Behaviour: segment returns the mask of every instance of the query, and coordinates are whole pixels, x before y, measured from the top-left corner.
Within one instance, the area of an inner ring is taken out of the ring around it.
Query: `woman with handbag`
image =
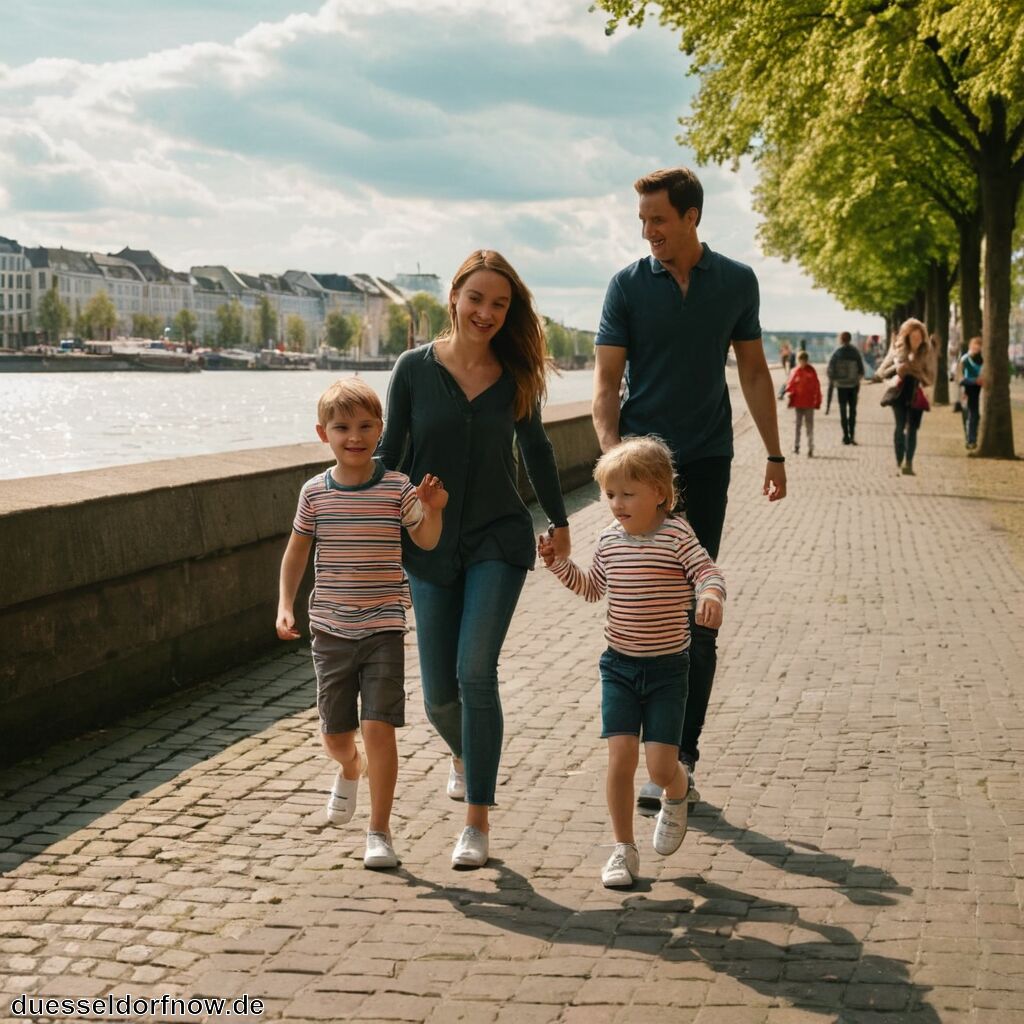
[[[931,408],[923,388],[933,386],[936,369],[936,354],[934,345],[928,337],[925,325],[919,320],[911,318],[902,324],[874,378],[887,385],[880,404],[891,405],[895,417],[894,446],[898,470],[904,475],[914,475],[913,462],[917,441],[917,436],[923,413]]]

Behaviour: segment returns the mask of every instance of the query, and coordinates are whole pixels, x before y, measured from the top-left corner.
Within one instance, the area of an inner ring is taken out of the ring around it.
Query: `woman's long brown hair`
[[[493,250],[477,250],[470,254],[456,272],[452,282],[448,306],[450,324],[438,337],[438,341],[454,338],[456,320],[454,294],[460,290],[470,275],[480,270],[489,270],[500,274],[508,280],[511,288],[511,300],[503,326],[490,341],[495,355],[514,379],[516,391],[514,411],[517,420],[528,415],[546,399],[549,361],[543,324],[534,307],[531,293],[514,269],[501,254]]]

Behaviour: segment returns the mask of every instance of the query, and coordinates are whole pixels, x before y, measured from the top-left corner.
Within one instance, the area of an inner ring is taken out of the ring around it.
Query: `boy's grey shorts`
[[[404,726],[405,691],[404,686],[404,634],[396,631],[382,632],[358,639],[349,639],[314,630],[312,641],[312,656],[317,679],[317,701],[321,733],[339,733],[357,730],[360,719],[379,721],[396,726]]]

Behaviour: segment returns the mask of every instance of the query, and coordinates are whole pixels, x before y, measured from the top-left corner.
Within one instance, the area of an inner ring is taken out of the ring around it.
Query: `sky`
[[[137,0],[130,5],[111,0],[23,0],[4,11],[0,50],[0,234],[23,243],[102,251],[147,247],[174,270],[218,262],[244,272],[367,272],[386,277],[419,269],[447,280],[471,249],[501,250],[531,287],[542,312],[573,327],[596,328],[606,284],[615,271],[645,254],[631,182],[654,168],[693,162],[675,135],[695,88],[673,33],[654,24],[605,36],[603,15],[589,12],[589,0]],[[756,268],[765,330],[880,331],[878,318],[845,311],[797,268],[761,254],[751,201],[752,169],[698,168],[706,192],[700,237],[713,248]]]

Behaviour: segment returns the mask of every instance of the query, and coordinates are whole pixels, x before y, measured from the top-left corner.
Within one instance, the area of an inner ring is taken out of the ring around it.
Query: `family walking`
[[[399,357],[390,380],[385,424],[379,398],[357,377],[336,382],[319,401],[317,435],[330,446],[336,464],[304,484],[281,570],[277,631],[282,639],[296,639],[294,602],[311,549],[316,573],[309,614],[322,743],[338,769],[325,807],[328,821],[342,825],[354,817],[363,767],[355,739],[362,730],[371,803],[364,864],[373,869],[399,865],[389,824],[398,768],[395,730],[404,724],[404,630],[409,597],[414,611],[426,716],[449,750],[446,796],[465,803],[465,823],[450,856],[455,868],[481,867],[490,857],[489,826],[504,738],[497,662],[527,575],[538,555],[556,579],[589,601],[608,596],[606,651],[600,660],[602,736],[608,740],[607,798],[615,846],[601,876],[607,887],[632,886],[640,867],[633,829],[634,778],[642,742],[649,779],[638,802],[659,811],[652,845],[660,856],[675,852],[685,835],[701,735],[715,675],[717,632],[723,618],[727,584],[715,562],[723,530],[732,455],[732,417],[725,368],[732,347],[743,393],[767,452],[762,493],[772,502],[786,495],[771,375],[762,349],[757,281],[751,269],[714,252],[697,238],[704,196],[693,172],[678,167],[636,181],[642,232],[651,253],[620,271],[609,284],[597,337],[593,419],[602,452],[594,473],[612,515],[588,571],[572,562],[569,529],[553,452],[541,420],[548,364],[543,325],[527,288],[509,263],[492,249],[473,252],[454,275],[448,303],[450,327],[431,342]],[[530,514],[518,494],[513,448],[516,443],[550,528],[535,542]]]

